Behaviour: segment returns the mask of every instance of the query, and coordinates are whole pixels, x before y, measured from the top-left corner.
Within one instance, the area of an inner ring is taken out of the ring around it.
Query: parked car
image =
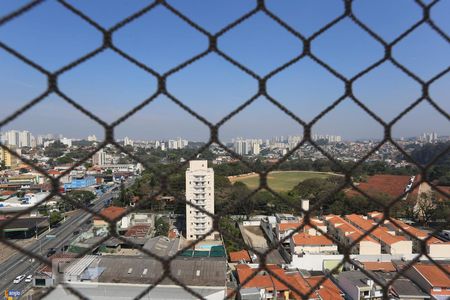
[[[25,275],[21,275],[17,276],[14,280],[13,283],[16,284],[20,283],[25,277]]]
[[[30,283],[32,280],[33,275],[29,274],[31,275],[29,275],[25,278],[25,282],[28,283]]]
[[[81,233],[79,232],[81,231],[77,230],[73,232],[73,235],[77,235]]]

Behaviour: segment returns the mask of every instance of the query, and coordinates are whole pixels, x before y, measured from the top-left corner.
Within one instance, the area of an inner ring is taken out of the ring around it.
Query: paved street
[[[91,217],[91,215],[82,210],[78,210],[58,227],[46,232],[40,236],[33,242],[25,248],[28,251],[45,256],[49,248],[56,248],[59,253],[62,246],[69,244],[70,240],[74,238],[74,232],[80,229]],[[31,259],[23,253],[18,252],[0,265],[0,291],[3,299],[5,290],[12,290],[19,291],[23,294],[30,289],[32,285],[23,281],[17,285],[12,282],[16,277],[23,274],[26,275],[33,274],[41,263]],[[113,191],[109,191],[92,201],[94,205],[92,208],[95,211],[99,211],[104,205],[104,200],[111,198]],[[128,186],[131,185],[133,181],[129,181],[124,185]],[[57,236],[54,238],[47,238],[47,235]]]

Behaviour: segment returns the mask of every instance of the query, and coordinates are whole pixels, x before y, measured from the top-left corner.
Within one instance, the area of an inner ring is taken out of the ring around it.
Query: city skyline
[[[133,65],[110,50],[106,50],[61,76],[58,81],[61,91],[107,122],[112,122],[152,95],[157,89],[156,79]],[[49,1],[0,28],[0,40],[51,71],[58,69],[97,47],[101,40],[101,35],[58,3]],[[211,53],[169,77],[167,83],[168,90],[190,108],[214,124],[227,115],[256,93],[258,82],[216,54]],[[207,39],[164,8],[158,7],[115,33],[114,42],[118,47],[159,72],[165,72],[207,48]],[[262,76],[300,54],[302,50],[301,43],[280,26],[263,14],[259,13],[220,37],[219,47],[231,57]],[[305,122],[309,122],[344,93],[344,83],[306,56],[267,81],[267,92]],[[313,41],[312,50],[318,57],[349,78],[382,58],[385,53],[380,45],[352,22],[345,19]],[[420,86],[388,61],[356,80],[353,86],[353,94],[387,123],[421,96]],[[160,95],[154,101],[115,129],[117,136],[132,136],[137,139],[160,138],[168,136],[183,136],[191,140],[208,140],[209,128],[165,97]],[[63,134],[78,137],[90,134],[103,135],[102,128],[57,96],[50,95],[37,105],[1,129],[33,128],[46,133],[57,124]],[[393,48],[393,53],[397,60],[426,82],[450,63],[448,44],[427,25],[422,25]],[[303,130],[300,125],[266,99],[261,97],[223,125],[219,132],[221,139],[228,140],[234,136],[285,135],[299,135]],[[0,121],[46,90],[47,78],[4,51],[0,51],[0,74],[5,80],[0,83],[2,102]],[[386,41],[391,41],[421,17],[420,8],[411,1],[355,1],[353,12]],[[313,132],[342,135],[349,139],[380,138],[384,135],[384,128],[348,98],[313,125]],[[295,29],[308,37],[344,10],[342,1],[306,3],[267,1],[268,9],[282,18]],[[215,32],[254,7],[255,1],[234,1],[205,3],[182,1],[169,1],[169,3],[210,31]],[[450,133],[447,119],[436,111],[429,103],[422,102],[393,126],[392,133],[393,137],[414,136],[424,132],[436,131],[440,136]],[[138,1],[126,4],[118,2],[76,2],[71,3],[105,27],[110,26],[146,5],[148,1]],[[449,111],[448,96],[449,76],[443,76],[431,85],[429,94],[444,111]],[[433,19],[443,28],[450,23],[444,12],[447,4],[440,3],[433,10]],[[19,1],[1,3],[0,12],[3,16],[21,5]],[[210,15],[204,13],[211,6],[222,13]],[[108,3],[108,13],[102,8]],[[395,18],[400,12],[405,18]]]
[[[79,141],[84,140],[102,142],[103,139],[92,133],[85,136],[71,136],[60,133],[37,133],[28,129],[19,129],[15,128],[13,129],[0,131],[0,142],[3,137],[6,141],[9,133],[15,132],[17,134],[23,133],[31,134],[31,139],[37,139],[56,140],[67,139],[75,141]],[[291,135],[262,136],[234,136],[227,140],[222,141],[226,143],[233,143],[238,140],[260,140],[262,143],[269,140],[274,141],[288,141],[292,140],[299,141],[303,140],[303,135]],[[118,141],[127,144],[127,140],[134,142],[164,141],[167,142],[179,140],[194,142],[207,142],[202,140],[191,140],[181,136],[170,136],[159,138],[153,138],[141,139],[130,136],[126,136],[114,137]],[[366,138],[358,139],[359,138],[351,139],[341,135],[334,135],[326,133],[313,133],[311,136],[312,140],[327,139],[332,142],[345,142],[369,140],[379,140],[377,139]],[[431,139],[448,138],[450,135],[440,135],[435,131],[431,131],[429,132],[422,132],[414,136],[407,136],[395,137],[393,138],[398,140],[409,139],[427,139],[424,137],[429,136],[434,137]]]

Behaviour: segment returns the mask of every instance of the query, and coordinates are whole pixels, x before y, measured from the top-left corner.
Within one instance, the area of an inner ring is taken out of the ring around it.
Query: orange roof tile
[[[242,250],[240,251],[230,252],[229,254],[230,258],[230,262],[238,262],[242,261],[242,260],[246,262],[250,262],[251,260],[250,256],[247,250]]]
[[[440,269],[436,266],[431,264],[422,264],[418,263],[420,264],[415,264],[414,267],[433,287],[441,287],[450,288],[450,277],[446,274]],[[445,268],[449,273],[450,271],[450,264],[447,264],[442,266]]]
[[[113,206],[109,206],[109,207],[102,209],[99,214],[110,220],[114,220],[126,211],[126,209],[122,207]],[[97,220],[102,220],[102,219],[96,216],[94,216],[94,219]]]
[[[395,236],[387,232],[386,228],[380,225],[376,229],[372,231],[370,235],[375,237],[386,244],[391,245],[398,242],[407,240],[402,236]],[[367,231],[372,229],[376,224],[375,222],[368,220],[364,219],[361,215],[352,214],[350,215],[346,215],[346,219],[357,226],[363,230]]]
[[[352,241],[354,241],[360,238],[360,237],[365,234],[360,230],[346,221],[340,217],[338,216],[334,216],[334,217],[328,220],[338,231],[342,232],[344,236],[345,236]],[[369,241],[375,243],[379,243],[373,239],[373,238],[369,236],[365,236],[362,240],[363,241]]]
[[[290,291],[290,298],[297,299],[302,299],[300,295],[293,290],[284,283],[280,281],[274,276],[266,272],[260,272],[242,286],[248,288],[253,287],[272,291],[275,289],[278,293],[286,291]],[[300,293],[305,294],[310,291],[310,286],[306,280],[297,272],[290,274],[281,268],[275,265],[268,265],[267,268],[281,279],[287,283]],[[242,264],[236,266],[239,282],[241,283],[254,274],[257,269],[253,269],[247,265]],[[309,299],[317,299],[313,294]]]
[[[316,246],[323,245],[333,245],[333,241],[324,235],[313,236],[306,233],[301,233],[293,235],[293,241],[295,245],[318,245]]]
[[[344,299],[342,291],[328,278],[320,285],[320,287],[315,291],[318,293],[322,300],[335,300]],[[310,285],[311,286],[315,286],[322,280],[324,276],[313,276],[309,278],[306,278],[306,280]]]
[[[409,183],[411,176],[397,175],[390,175],[381,174],[375,175],[369,177],[366,182],[362,182],[358,184],[358,188],[363,191],[370,195],[375,195],[384,194],[393,198],[399,197],[401,195],[405,192],[405,189]],[[345,191],[349,195],[361,195],[358,191],[352,189]],[[420,181],[420,176],[416,176],[413,185]],[[414,197],[417,193],[417,188],[410,192]]]
[[[296,229],[302,225],[303,223],[303,221],[299,222],[282,223],[278,223],[277,225],[280,232],[281,232],[292,229]],[[324,224],[322,221],[314,219],[310,219],[310,224],[312,224],[316,226],[323,226]],[[308,229],[313,227],[308,224],[301,229]]]
[[[376,271],[395,272],[396,270],[392,262],[362,262],[363,266],[364,264],[364,269],[372,271]]]

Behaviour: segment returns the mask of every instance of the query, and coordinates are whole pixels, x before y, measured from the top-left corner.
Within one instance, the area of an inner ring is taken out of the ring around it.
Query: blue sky
[[[17,50],[50,71],[56,70],[98,47],[102,40],[101,34],[78,17],[54,1],[47,1],[29,12],[0,27],[0,41]],[[80,104],[108,122],[112,122],[154,93],[156,89],[156,79],[109,50],[62,75],[58,80],[61,90]],[[258,86],[255,80],[216,54],[212,53],[167,78],[168,91],[211,122],[216,122],[255,94]],[[205,50],[208,44],[207,38],[163,7],[158,7],[114,33],[113,41],[116,46],[157,71],[163,73]],[[219,38],[220,49],[245,66],[262,76],[300,54],[302,50],[301,42],[261,12]],[[325,69],[306,57],[268,80],[268,93],[305,121],[309,121],[344,93],[344,84]],[[349,78],[383,57],[383,48],[350,20],[344,19],[313,41],[311,48],[315,55]],[[115,133],[119,138],[126,135],[138,139],[168,138],[182,136],[192,140],[205,140],[208,136],[208,128],[166,98],[161,96],[117,128]],[[354,95],[385,120],[389,121],[420,96],[420,86],[390,63],[386,62],[354,83]],[[35,133],[59,133],[74,137],[84,137],[92,133],[102,136],[102,129],[54,94],[3,128],[28,129]],[[427,25],[422,25],[394,47],[393,56],[425,81],[450,66],[450,45]],[[220,132],[221,139],[227,141],[236,136],[253,137],[269,137],[277,135],[300,135],[302,127],[264,98],[258,98],[254,103],[224,125]],[[0,120],[4,118],[46,90],[46,78],[0,48]],[[421,9],[411,0],[354,0],[353,13],[385,40],[390,42],[421,18]],[[267,0],[267,8],[305,36],[309,36],[343,12],[343,2],[336,0]],[[176,0],[167,2],[213,34],[253,8],[256,1],[244,0]],[[314,132],[341,135],[348,139],[383,136],[383,128],[347,98],[337,108],[326,115],[312,128]],[[70,0],[69,2],[107,29],[147,5],[151,1],[125,0]],[[425,132],[435,131],[442,135],[450,134],[448,119],[438,114],[430,105],[423,103],[393,126],[394,136],[413,136]],[[450,108],[450,73],[431,85],[430,95],[447,113]],[[443,0],[432,9],[431,14],[436,23],[446,34],[450,34],[450,0]],[[4,16],[28,1],[1,0],[0,15]]]

